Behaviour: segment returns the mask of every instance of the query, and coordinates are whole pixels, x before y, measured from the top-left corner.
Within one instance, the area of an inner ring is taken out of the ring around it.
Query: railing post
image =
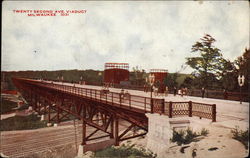
[[[111,92],[112,96],[111,95],[112,99],[112,106],[113,104],[113,92]]]
[[[144,99],[144,109],[146,113],[146,96]]]
[[[169,104],[169,118],[172,118],[172,101],[170,101]]]
[[[153,113],[153,105],[154,107],[153,103],[153,99],[151,97],[151,113]]]
[[[106,94],[106,105],[107,103],[107,92]]]
[[[129,95],[129,106],[131,110],[131,95]]]
[[[216,122],[216,104],[213,104],[212,107],[212,122]]]
[[[121,106],[121,94],[119,93],[120,106]]]
[[[189,117],[192,117],[192,101],[189,101]]]
[[[51,107],[50,108],[51,104],[52,103],[49,103],[48,112],[48,123],[51,123],[51,119],[50,115],[51,109],[50,111]]]
[[[100,100],[102,103],[102,93],[101,92],[103,91],[100,91]]]
[[[95,100],[96,98],[96,91],[98,90],[95,90]]]
[[[165,110],[165,101],[166,100],[162,99],[162,114],[164,114]]]

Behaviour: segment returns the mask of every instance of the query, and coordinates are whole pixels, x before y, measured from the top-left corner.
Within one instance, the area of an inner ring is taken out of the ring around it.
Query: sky
[[[192,73],[192,69],[185,65],[186,58],[198,55],[190,52],[192,45],[206,34],[210,34],[217,41],[213,44],[221,50],[224,58],[233,61],[244,52],[244,48],[249,47],[249,3],[245,1],[170,1],[166,2],[162,1],[139,1],[135,2],[129,1],[120,1],[116,2],[106,1],[97,2],[91,1],[46,1],[42,2],[28,1],[4,1],[2,5],[2,54],[1,63],[2,71],[37,70],[62,70],[77,69],[82,70],[86,69],[103,70],[106,62],[124,63],[129,63],[130,70],[136,66],[149,72],[150,69],[166,69],[170,72]],[[17,13],[13,10],[50,10],[54,11],[59,10],[86,10],[86,13],[74,14],[69,14],[69,16],[61,16],[59,13],[55,16],[28,16],[27,13]]]

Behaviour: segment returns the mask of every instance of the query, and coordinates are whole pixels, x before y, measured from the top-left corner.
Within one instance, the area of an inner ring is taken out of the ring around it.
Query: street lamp
[[[240,104],[242,104],[242,89],[241,91],[243,84],[244,86],[244,82],[245,78],[244,75],[239,75],[238,77],[238,81],[240,88]]]
[[[150,86],[150,92],[151,90],[150,96],[151,100],[150,98],[151,108],[151,114],[153,111],[153,106],[152,93],[152,89],[153,91],[152,87],[154,83],[155,79],[155,78],[154,74],[150,74],[148,78],[148,79]]]

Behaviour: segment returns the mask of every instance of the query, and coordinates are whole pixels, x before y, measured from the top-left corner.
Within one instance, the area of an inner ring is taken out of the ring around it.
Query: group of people
[[[123,102],[125,98],[126,99],[129,99],[130,95],[127,89],[125,93],[124,94],[124,89],[121,89],[120,96],[120,101]]]
[[[176,94],[181,95],[183,98],[184,95],[188,95],[188,91],[187,87],[179,89],[177,94],[177,89],[178,88],[174,87],[174,96],[176,96]]]
[[[166,95],[164,96],[168,96],[169,91],[167,86],[166,85],[165,89],[161,90],[161,93],[160,90],[158,87],[154,86],[152,86],[152,90],[152,91],[156,97],[157,96],[162,95],[162,96]],[[149,87],[145,85],[144,86],[144,92],[148,93],[146,92],[150,91],[150,89],[151,87]]]
[[[162,89],[160,94],[159,89],[160,88],[153,86],[152,87],[152,91],[156,97],[157,96],[162,95],[162,96],[166,95],[164,96],[168,96],[169,92],[169,89],[167,85],[163,90]],[[182,88],[178,90],[177,89],[175,86],[173,89],[173,93],[175,97],[177,94],[182,96],[187,95],[188,95],[188,91],[187,87]],[[144,92],[148,93],[146,92],[150,91],[150,87],[149,87],[145,85],[144,86]]]

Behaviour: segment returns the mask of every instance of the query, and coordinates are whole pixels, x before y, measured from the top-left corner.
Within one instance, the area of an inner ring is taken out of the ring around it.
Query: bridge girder
[[[13,82],[19,91],[25,99],[33,108],[39,114],[48,114],[48,122],[54,122],[59,123],[65,119],[70,119],[72,116],[82,121],[82,145],[84,145],[89,141],[102,138],[108,136],[115,139],[115,144],[119,146],[119,142],[125,140],[130,139],[144,135],[147,133],[147,124],[148,120],[144,113],[140,113],[126,109],[122,107],[116,106],[111,106],[110,104],[72,94],[72,93],[65,92],[48,87],[44,86],[43,83],[34,82],[30,80],[14,78]],[[121,119],[126,121],[131,124],[119,135],[119,122]],[[135,134],[134,132],[133,136],[128,136],[128,132],[135,128],[144,130],[144,133]],[[86,124],[97,129],[91,133],[87,137],[86,132]],[[105,136],[93,137],[99,130],[107,134]]]

